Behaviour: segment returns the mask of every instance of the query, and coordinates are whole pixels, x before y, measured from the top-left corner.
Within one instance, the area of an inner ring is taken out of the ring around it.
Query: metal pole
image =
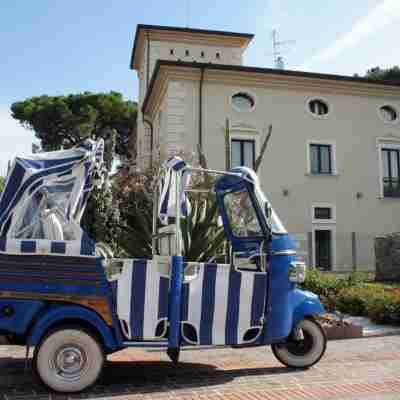
[[[176,183],[175,187],[176,205],[176,210],[175,215],[176,213],[175,226],[175,246],[176,252],[175,250],[175,255],[180,256],[182,255],[181,234],[180,220],[181,218],[181,200],[180,196],[181,188],[181,172],[179,171],[180,172],[176,172]]]
[[[229,118],[226,118],[225,129],[225,168],[227,171],[231,169],[231,160],[230,137],[230,123]]]
[[[353,271],[356,271],[357,269],[357,247],[356,236],[356,232],[352,232],[351,234],[352,250],[352,263]]]
[[[181,215],[181,203],[180,199],[181,185],[181,171],[176,172],[175,197],[176,202],[175,241],[175,255],[172,256],[171,269],[171,280],[169,298],[169,331],[168,346],[171,357],[176,359],[179,357],[180,335],[181,309],[183,277],[183,263],[181,239],[180,221]]]
[[[309,266],[311,267],[315,267],[315,265],[313,263],[313,251],[312,236],[313,238],[312,232],[307,232],[307,238],[308,258]]]
[[[157,240],[156,236],[157,232],[157,219],[158,201],[158,197],[157,188],[156,186],[155,191],[153,198],[153,207],[152,234],[152,256],[156,255]]]

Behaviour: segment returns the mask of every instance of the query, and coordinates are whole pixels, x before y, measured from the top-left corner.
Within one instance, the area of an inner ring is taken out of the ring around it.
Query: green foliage
[[[222,226],[218,226],[218,218],[219,214],[217,204],[215,198],[212,194],[203,195],[198,193],[194,193],[189,198],[191,206],[191,212],[188,217],[181,220],[181,228],[184,247],[185,258],[190,261],[206,261],[213,257],[222,253],[225,241],[225,234]]]
[[[386,291],[377,291],[374,295],[367,298],[367,315],[374,321],[379,323],[398,324],[400,323],[400,295],[398,292]]]
[[[367,306],[367,298],[364,294],[365,292],[365,288],[354,287],[350,287],[341,290],[338,294],[335,300],[335,305],[338,310],[352,315],[360,316],[366,314]]]
[[[342,278],[332,274],[325,274],[320,271],[316,269],[309,269],[306,275],[306,279],[303,285],[304,288],[319,295],[322,301],[329,311],[335,309],[337,297],[340,291],[343,289],[356,285],[355,278],[351,276],[348,278]]]
[[[115,206],[113,195],[111,188],[107,186],[102,188],[93,188],[91,196],[82,219],[82,226],[89,236],[99,242],[104,242],[111,248],[115,255],[120,254],[121,250],[118,239],[120,235],[120,217],[119,208]]]
[[[393,289],[388,289],[378,285],[367,285],[367,286],[345,289],[340,292],[337,301],[337,308],[341,311],[347,313],[366,316],[377,323],[400,324],[400,291]]]
[[[121,229],[119,243],[125,256],[134,257],[150,257],[152,253],[152,217],[154,189],[156,184],[156,176],[157,168],[155,167],[142,172],[122,172],[121,176],[118,181],[117,197],[120,211]],[[181,228],[185,259],[192,261],[204,261],[222,252],[225,236],[222,227],[218,226],[218,211],[213,194],[203,194],[195,193],[190,195],[191,212],[188,217],[181,219]],[[203,187],[212,183],[202,181]]]
[[[364,273],[355,273],[346,278],[325,274],[317,270],[313,269],[307,272],[306,280],[303,287],[319,295],[321,300],[329,311],[337,310],[347,314],[365,316],[378,323],[389,323],[400,324],[400,288],[387,285],[374,284],[369,282],[368,275]]]
[[[118,202],[120,213],[120,227],[119,244],[122,250],[122,254],[127,257],[146,258],[151,257],[152,251],[152,220],[154,180],[154,170],[150,169],[143,173],[138,172],[130,173],[127,170],[123,171],[116,184],[116,190],[115,194]]]
[[[4,189],[5,185],[5,178],[1,176],[0,177],[0,195],[1,193]]]
[[[86,92],[82,94],[73,94],[65,96],[41,96],[14,103],[11,107],[13,118],[17,119],[22,125],[33,130],[36,136],[41,142],[41,146],[44,151],[58,150],[62,148],[69,148],[80,143],[87,138],[105,138],[105,151],[104,158],[107,170],[111,171],[115,155],[128,159],[132,154],[129,144],[134,142],[136,123],[137,106],[135,102],[125,101],[120,93],[114,92],[97,94]],[[84,228],[92,238],[98,242],[106,242],[117,255],[120,251],[118,243],[120,227],[120,220],[119,209],[113,197],[113,192],[111,186],[100,189],[94,189],[87,206],[82,222]]]
[[[400,67],[398,66],[393,66],[395,67],[384,69],[385,68],[382,69],[379,67],[372,68],[368,70],[365,76],[367,78],[377,80],[383,80],[396,81],[400,82]]]
[[[85,92],[81,94],[73,94],[65,96],[49,96],[45,95],[31,98],[12,104],[11,109],[13,117],[26,127],[34,130],[36,136],[40,141],[44,151],[58,150],[62,147],[72,147],[88,137],[99,137],[108,138],[112,130],[117,131],[116,144],[116,153],[122,156],[130,157],[127,151],[129,140],[135,131],[137,107],[136,102],[125,101],[120,93],[115,92],[94,94],[96,93]]]

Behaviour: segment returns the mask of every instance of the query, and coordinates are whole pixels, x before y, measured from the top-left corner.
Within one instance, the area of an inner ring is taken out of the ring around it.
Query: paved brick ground
[[[139,400],[173,399],[182,400],[256,400],[347,399],[355,400],[400,399],[400,336],[375,338],[330,342],[325,358],[316,366],[307,371],[300,371],[282,367],[274,358],[270,350],[266,348],[259,348],[236,350],[225,349],[194,351],[183,351],[180,365],[174,368],[163,353],[156,351],[126,350],[113,355],[107,368],[103,381],[88,392],[69,397],[51,394],[34,380],[30,371],[24,371],[24,349],[16,347],[0,347],[0,400],[82,399]]]

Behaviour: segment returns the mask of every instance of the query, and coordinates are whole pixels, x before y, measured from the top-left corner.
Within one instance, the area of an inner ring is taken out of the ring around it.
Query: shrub
[[[339,277],[336,275],[324,273],[316,269],[309,269],[306,275],[306,279],[303,285],[303,288],[312,292],[318,295],[329,312],[339,307],[338,304],[339,295],[342,290],[362,286],[368,278],[366,274],[360,273],[353,273],[347,277]]]
[[[303,288],[311,291],[319,295],[322,302],[328,311],[338,310],[343,313],[347,314],[365,316],[377,323],[392,324],[400,324],[400,289],[387,285],[368,283],[368,276],[365,274],[355,273],[345,278],[323,273],[317,270],[309,270]]]
[[[368,303],[371,298],[371,296],[375,295],[375,290],[371,288],[361,287],[349,287],[341,290],[338,294],[336,301],[336,306],[339,311],[353,315],[361,316],[366,315],[368,307]]]
[[[369,318],[374,321],[378,323],[396,324],[400,323],[400,295],[396,293],[389,290],[381,290],[383,291],[378,291],[372,296],[368,299],[367,304],[367,308],[366,313]]]

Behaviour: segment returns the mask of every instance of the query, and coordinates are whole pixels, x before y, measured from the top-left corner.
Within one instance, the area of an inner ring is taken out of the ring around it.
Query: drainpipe
[[[147,35],[146,66],[146,92],[147,92],[149,85],[150,63],[150,38],[149,33],[147,30]],[[150,128],[150,142],[151,140],[150,147],[150,166],[152,166],[153,162],[153,125],[151,121],[147,119],[146,119],[144,114],[142,114],[142,120],[143,124],[147,123]]]
[[[148,30],[147,32],[147,45],[146,64],[146,88],[147,90],[149,86],[149,82],[150,64],[150,38]]]
[[[150,166],[152,166],[153,162],[153,124],[150,120],[146,119],[144,114],[142,112],[142,120],[143,124],[147,123],[150,128],[150,142],[151,140],[150,147]]]
[[[202,104],[203,106],[203,92],[204,72],[206,67],[202,65],[201,70],[200,80],[199,89],[199,116],[198,137],[198,144],[201,150],[202,150],[203,144],[202,129],[203,109]]]

